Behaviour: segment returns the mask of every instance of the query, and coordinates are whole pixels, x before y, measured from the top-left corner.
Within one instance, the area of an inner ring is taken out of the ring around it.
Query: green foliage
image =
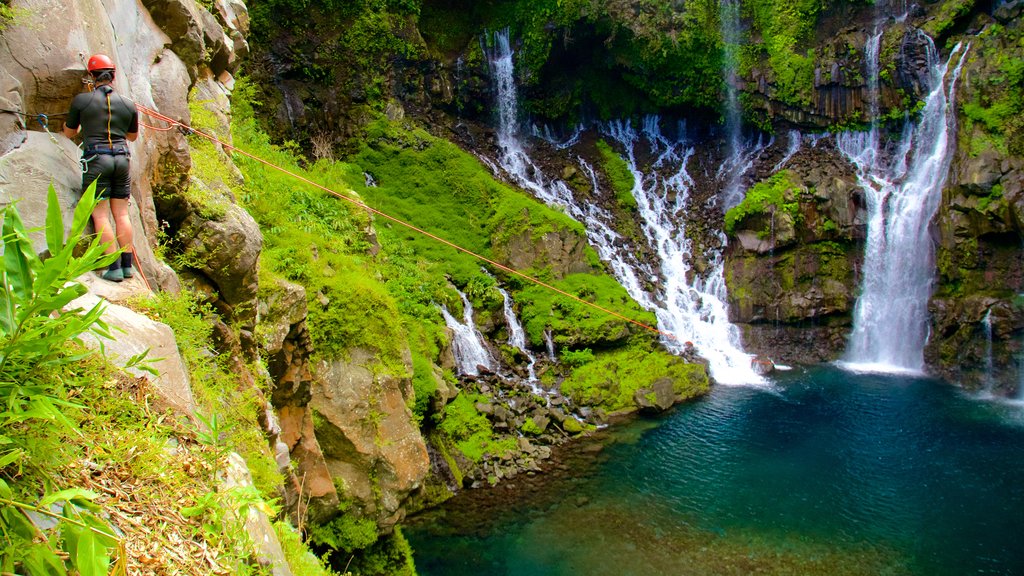
[[[983,55],[983,67],[979,80],[968,85],[968,93],[974,96],[961,107],[970,136],[968,144],[971,153],[976,155],[986,148],[993,147],[998,151],[1015,155],[1024,154],[1024,33],[1019,26],[1007,27],[995,24],[986,28],[976,41],[977,46],[972,46],[972,53]],[[970,131],[973,126],[981,130]]]
[[[80,407],[68,401],[62,379],[54,377],[89,355],[71,353],[81,336],[89,331],[108,338],[107,326],[99,319],[104,307],[99,303],[89,310],[64,308],[87,291],[75,278],[91,270],[107,265],[120,254],[106,255],[98,237],[93,237],[79,257],[75,254],[96,203],[94,185],[87,188],[74,213],[70,234],[65,238],[65,228],[55,190],[49,188],[45,235],[49,256],[45,261],[37,256],[15,205],[8,205],[2,212],[3,266],[0,273],[0,393],[4,407],[0,415],[0,470],[39,466],[27,457],[33,450],[33,434],[25,434],[27,425],[39,426],[35,432],[47,435],[69,431],[78,433],[78,429],[65,412]],[[17,570],[42,574],[68,574],[71,569],[84,576],[105,576],[110,569],[111,551],[120,544],[109,524],[98,516],[99,508],[91,502],[97,495],[86,490],[70,489],[47,493],[33,505],[18,499],[11,484],[0,476],[0,570],[10,574]],[[58,521],[55,529],[44,531],[27,518],[25,510],[52,517]],[[62,514],[51,513],[50,506],[64,501]],[[21,475],[5,473],[9,479]],[[123,566],[115,572],[123,574]]]
[[[633,396],[637,390],[649,386],[661,378],[672,378],[675,393],[682,399],[690,398],[706,392],[710,383],[704,366],[697,364],[688,364],[681,358],[659,349],[652,350],[650,346],[641,342],[635,342],[629,346],[613,351],[597,354],[594,360],[573,370],[572,374],[562,383],[561,391],[577,404],[599,407],[610,412],[635,409]]]
[[[433,364],[423,355],[413,353],[413,376],[414,404],[411,408],[416,421],[421,424],[429,413],[431,402],[436,398],[438,391],[437,381],[435,380]]]
[[[560,352],[560,358],[562,362],[572,367],[578,367],[593,361],[595,357],[593,351],[588,348],[578,350],[574,350],[566,348]]]
[[[411,24],[420,11],[420,0],[331,0],[323,2],[284,0],[261,0],[251,3],[249,10],[252,21],[252,31],[249,40],[253,46],[269,46],[279,34],[291,32],[296,38],[296,52],[300,59],[291,72],[307,83],[331,86],[339,94],[352,95],[379,110],[383,109],[389,95],[387,71],[391,62],[397,58],[414,58],[422,52],[422,41]]]
[[[521,317],[527,337],[534,346],[539,347],[544,344],[544,332],[551,329],[555,343],[562,347],[584,347],[621,341],[631,332],[633,325],[622,319],[556,293],[547,288],[530,284],[517,293],[515,298],[521,309]],[[610,277],[585,274],[571,274],[560,280],[550,282],[555,287],[584,300],[648,325],[654,325],[657,321],[653,314],[643,309],[628,295],[623,287]]]
[[[289,524],[283,521],[274,522],[274,530],[280,542],[290,569],[297,576],[338,576],[338,573],[330,569],[323,560],[311,553],[304,543],[300,534]]]
[[[317,544],[332,549],[351,553],[351,552],[368,547],[376,542],[378,537],[376,523],[372,520],[346,511],[325,524],[316,524],[309,527],[310,540]]]
[[[611,182],[614,193],[620,207],[629,210],[637,210],[637,202],[632,193],[635,181],[634,176],[630,170],[627,162],[620,156],[602,139],[597,141],[596,146],[600,155],[604,171]]]
[[[352,573],[364,576],[416,576],[416,572],[413,562],[413,551],[401,531],[400,527],[396,527],[392,534],[383,536],[354,557],[350,567]]]
[[[515,439],[511,437],[503,440],[496,440],[489,419],[475,409],[475,402],[486,397],[473,395],[462,392],[445,407],[442,418],[438,426],[439,431],[453,441],[458,449],[471,461],[479,462],[485,453],[500,455],[515,448]]]
[[[942,3],[935,17],[931,18],[923,24],[922,29],[934,38],[938,38],[944,35],[954,26],[958,19],[969,14],[976,3],[976,0],[947,0]]]
[[[749,189],[743,201],[738,205],[728,210],[725,216],[725,231],[729,234],[735,234],[737,225],[750,217],[776,211],[789,214],[796,222],[799,218],[799,204],[797,196],[804,190],[802,183],[798,176],[792,170],[782,170]]]
[[[750,17],[755,29],[759,32],[760,42],[749,46],[743,52],[742,70],[749,71],[764,59],[772,73],[772,97],[782,102],[795,106],[810,104],[813,99],[815,56],[813,51],[802,51],[798,48],[812,37],[815,23],[823,4],[816,0],[797,0],[793,2],[780,3],[767,0],[748,0],[743,3],[744,12]]]

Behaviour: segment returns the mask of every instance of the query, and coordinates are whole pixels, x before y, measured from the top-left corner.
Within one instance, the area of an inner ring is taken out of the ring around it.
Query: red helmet
[[[114,70],[115,66],[112,60],[107,56],[103,54],[94,54],[88,61],[87,68],[90,73],[102,70]]]

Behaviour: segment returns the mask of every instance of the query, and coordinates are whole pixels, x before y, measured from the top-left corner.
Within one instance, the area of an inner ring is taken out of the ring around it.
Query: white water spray
[[[777,172],[783,168],[796,154],[800,150],[802,142],[802,134],[797,130],[790,130],[788,137],[788,146],[784,157],[772,168],[772,172]]]
[[[503,309],[504,315],[509,332],[508,344],[521,351],[528,358],[528,382],[535,383],[538,381],[534,368],[536,363],[536,358],[527,347],[525,332],[513,308],[511,297],[506,290],[499,288],[498,289],[503,298]],[[534,392],[540,392],[539,388],[534,384]]]
[[[636,149],[641,139],[629,122],[613,122],[605,128],[609,136],[619,142],[624,148],[628,165],[634,177],[633,192],[643,224],[645,235],[658,257],[658,269],[653,272],[658,292],[652,295],[635,286],[623,283],[632,297],[657,315],[659,329],[675,336],[676,340],[664,339],[665,346],[679,352],[687,341],[691,342],[702,356],[708,359],[713,377],[722,384],[739,384],[762,383],[764,379],[751,370],[751,356],[742,351],[738,329],[728,322],[722,254],[714,254],[703,277],[694,274],[691,282],[692,245],[686,234],[686,212],[689,206],[689,195],[693,182],[685,167],[694,151],[681,137],[673,142],[662,136],[656,116],[645,120],[642,136],[657,158],[646,173],[641,171],[636,162]]]
[[[928,336],[928,303],[934,279],[934,249],[928,228],[937,209],[951,160],[955,118],[953,104],[955,85],[967,53],[958,43],[947,62],[940,62],[933,43],[928,38],[929,78],[930,91],[918,123],[906,123],[902,136],[891,153],[883,149],[875,121],[868,132],[839,134],[837,145],[857,168],[859,183],[866,192],[869,215],[862,290],[855,309],[854,326],[847,352],[847,364],[851,369],[888,372],[920,372],[924,369],[923,349]],[[869,69],[877,73],[877,49],[872,50],[873,37],[868,47]],[[957,57],[957,63],[947,83],[946,78],[950,62]]]
[[[995,380],[994,375],[993,346],[993,329],[991,317],[991,308],[987,310],[982,322],[983,330],[985,338],[985,365],[984,390],[987,394],[992,395]]]
[[[465,294],[459,291],[464,307],[463,318],[462,322],[453,317],[445,306],[441,305],[441,311],[447,326],[453,333],[452,344],[453,352],[459,373],[463,375],[475,376],[479,374],[480,365],[490,370],[493,365],[491,357],[483,343],[483,337],[476,328],[473,319],[473,310],[471,304]]]
[[[740,350],[738,329],[728,322],[722,257],[718,253],[711,258],[710,269],[705,276],[688,283],[692,248],[686,237],[684,212],[693,182],[685,167],[694,150],[680,140],[672,141],[663,135],[656,115],[645,118],[640,134],[628,123],[612,123],[605,128],[608,135],[623,144],[635,183],[633,190],[649,241],[659,257],[656,270],[643,265],[611,225],[613,218],[594,201],[580,205],[564,182],[546,179],[538,166],[531,160],[518,139],[517,99],[511,48],[506,31],[494,35],[494,49],[489,55],[496,85],[499,122],[498,139],[501,154],[498,163],[506,174],[540,200],[563,209],[571,217],[584,224],[589,241],[633,299],[656,314],[660,329],[677,338],[662,340],[667,347],[679,352],[689,340],[710,363],[712,376],[722,384],[760,383],[764,380],[750,369],[751,357]],[[635,162],[634,148],[644,138],[656,157],[649,174],[642,173]],[[581,169],[591,178],[595,196],[601,195],[595,171],[584,159],[578,158]],[[658,286],[656,294],[649,293],[645,285],[648,281]],[[549,356],[555,356],[548,334]],[[764,146],[760,141],[754,149],[760,153]]]

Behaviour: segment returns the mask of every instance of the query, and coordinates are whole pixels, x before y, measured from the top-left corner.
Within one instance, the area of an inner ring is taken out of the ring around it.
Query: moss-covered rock
[[[595,355],[593,360],[575,369],[561,385],[561,391],[579,405],[597,407],[610,413],[635,411],[642,408],[663,407],[706,393],[709,386],[709,378],[704,365],[687,363],[684,359],[656,349],[652,350],[640,343],[635,343],[627,348]]]

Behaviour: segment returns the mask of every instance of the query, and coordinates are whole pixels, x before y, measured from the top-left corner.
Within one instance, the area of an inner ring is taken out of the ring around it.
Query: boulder
[[[429,471],[429,458],[424,441],[408,407],[406,393],[412,389],[409,380],[373,371],[378,362],[370,351],[359,349],[351,350],[349,358],[322,362],[318,367],[310,405],[315,409],[316,433],[324,452],[331,475],[345,487],[343,498],[352,500],[363,515],[374,520],[382,531],[390,531],[404,516],[403,501],[411,492],[419,487]]]
[[[247,211],[235,204],[225,203],[224,214],[218,219],[207,218],[196,212],[190,213],[182,225],[179,235],[185,250],[198,269],[215,283],[221,298],[231,306],[253,301],[256,295],[258,284],[258,268],[257,263],[262,244],[262,235],[258,225]],[[255,305],[250,309],[255,317]]]
[[[160,373],[155,377],[136,368],[128,368],[129,372],[137,376],[150,378],[157,397],[155,404],[158,409],[170,408],[179,415],[191,418],[197,407],[192,393],[188,372],[180,355],[174,333],[170,327],[120,305],[107,304],[102,319],[110,327],[113,339],[107,340],[91,334],[82,338],[88,347],[102,349],[108,358],[121,365],[130,358],[148,350],[148,358],[154,360],[149,364]],[[90,309],[102,300],[96,295],[86,294],[72,302],[68,307]]]
[[[649,387],[638,389],[634,394],[634,402],[642,413],[659,413],[669,409],[675,404],[677,396],[675,391],[673,382],[671,378],[661,378],[652,383]]]
[[[339,499],[313,427],[313,412],[309,405],[313,378],[310,372],[309,359],[313,352],[306,323],[307,309],[305,289],[299,285],[278,279],[263,286],[259,303],[259,313],[265,336],[262,345],[272,386],[270,397],[278,416],[278,442],[284,446],[287,459],[294,464],[294,469],[285,470],[291,480],[286,501],[289,511],[298,525],[303,521],[326,522],[337,514]]]

